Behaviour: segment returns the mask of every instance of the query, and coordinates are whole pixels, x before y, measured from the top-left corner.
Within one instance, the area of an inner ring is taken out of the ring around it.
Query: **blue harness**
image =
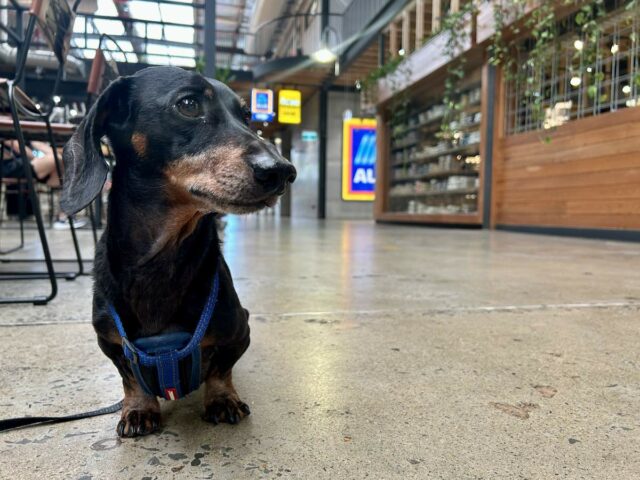
[[[216,268],[213,284],[200,318],[193,335],[186,332],[175,332],[139,338],[131,342],[127,336],[120,317],[110,302],[107,306],[122,339],[124,353],[138,383],[147,394],[162,397],[168,400],[177,400],[198,389],[201,382],[201,357],[200,344],[212,317],[217,300],[219,288],[219,274]]]

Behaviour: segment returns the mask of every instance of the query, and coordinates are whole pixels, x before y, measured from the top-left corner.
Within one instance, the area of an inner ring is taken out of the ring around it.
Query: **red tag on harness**
[[[176,389],[174,388],[165,388],[164,395],[165,399],[168,400],[177,400],[179,397]]]

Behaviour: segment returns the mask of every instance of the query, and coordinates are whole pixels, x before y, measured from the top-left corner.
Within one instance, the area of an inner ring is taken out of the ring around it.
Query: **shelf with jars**
[[[420,92],[434,92],[433,88],[419,88],[412,92],[407,103],[408,107],[399,113],[390,109],[382,111],[383,123],[379,148],[382,153],[379,157],[380,181],[377,194],[381,196],[376,206],[376,220],[421,223],[441,223],[475,225],[481,226],[482,156],[483,139],[481,134],[483,125],[481,68],[477,68],[466,76],[466,80],[454,99],[458,106],[453,114],[448,114],[441,95],[425,94]],[[442,135],[443,120],[450,117],[447,127],[448,136]]]

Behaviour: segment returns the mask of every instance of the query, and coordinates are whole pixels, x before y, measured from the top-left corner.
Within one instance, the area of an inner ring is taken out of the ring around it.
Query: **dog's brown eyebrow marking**
[[[213,89],[209,88],[206,88],[204,92],[205,97],[211,99],[214,97],[214,93]]]
[[[147,136],[139,132],[134,132],[131,138],[131,142],[134,150],[140,157],[146,156],[147,150]]]

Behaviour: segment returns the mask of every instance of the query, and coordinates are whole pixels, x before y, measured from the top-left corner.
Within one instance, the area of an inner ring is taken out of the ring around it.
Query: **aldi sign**
[[[252,121],[263,122],[272,122],[274,118],[274,112],[273,91],[268,89],[257,89],[253,88],[251,95],[251,105]]]
[[[342,199],[346,201],[374,201],[375,193],[376,163],[376,121],[371,119],[352,118],[344,121],[343,126],[342,189]]]

